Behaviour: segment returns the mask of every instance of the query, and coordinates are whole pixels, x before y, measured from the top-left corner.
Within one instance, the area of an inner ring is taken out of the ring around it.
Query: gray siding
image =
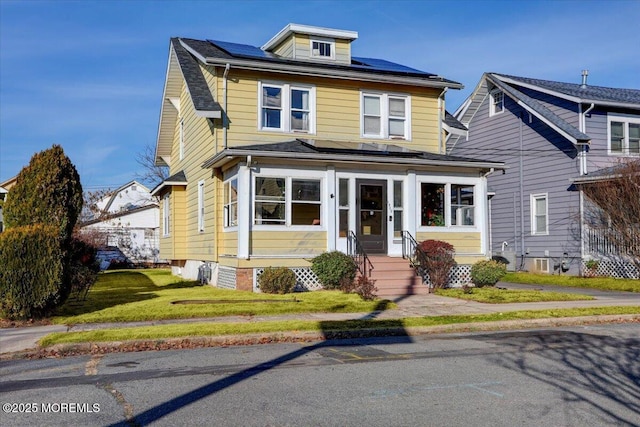
[[[555,114],[568,123],[579,129],[579,113],[578,106],[576,103],[547,94],[530,89],[521,87],[518,87],[517,89],[540,102]]]
[[[579,175],[577,152],[573,145],[542,122],[528,113],[507,97],[503,113],[489,117],[489,101],[485,100],[469,125],[469,139],[460,138],[451,154],[505,162],[508,168],[504,174],[494,174],[489,177],[489,188],[497,193],[491,201],[492,251],[500,251],[502,242],[507,241],[509,249],[515,249],[517,256],[525,255],[531,260],[535,258],[549,258],[550,267],[567,252],[574,261],[572,270],[577,272],[580,256],[579,240],[575,240],[579,210],[579,194],[570,190],[570,179]],[[548,213],[549,235],[531,235],[530,195],[548,193]],[[522,154],[522,194],[520,190],[521,171],[519,166]],[[520,135],[522,135],[522,152],[520,148]]]

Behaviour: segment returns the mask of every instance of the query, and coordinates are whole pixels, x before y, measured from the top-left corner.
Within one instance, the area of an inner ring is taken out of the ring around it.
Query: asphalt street
[[[635,323],[482,333],[461,333],[448,335],[332,341],[309,344],[284,344],[82,356],[57,359],[0,361],[0,400],[3,405],[0,426],[114,425],[327,426],[561,426],[640,425],[640,327]]]

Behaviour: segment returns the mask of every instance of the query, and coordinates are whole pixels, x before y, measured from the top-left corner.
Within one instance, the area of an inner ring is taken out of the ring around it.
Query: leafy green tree
[[[30,225],[41,223],[54,225],[58,228],[62,241],[66,242],[70,239],[74,227],[82,209],[83,199],[83,194],[79,176],[75,167],[59,145],[54,145],[50,148],[35,154],[28,165],[18,174],[15,186],[10,189],[4,208],[4,216],[7,227]]]

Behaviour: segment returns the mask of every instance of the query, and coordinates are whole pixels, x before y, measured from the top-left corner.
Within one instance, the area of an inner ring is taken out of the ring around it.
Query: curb
[[[108,353],[186,349],[281,343],[300,343],[389,336],[416,336],[468,332],[526,329],[545,327],[572,326],[612,323],[640,322],[640,313],[629,315],[607,315],[498,321],[400,328],[375,328],[352,330],[318,332],[319,331],[296,331],[255,334],[212,336],[204,336],[107,342],[57,344],[49,347],[26,351],[1,354],[0,360],[45,358]]]

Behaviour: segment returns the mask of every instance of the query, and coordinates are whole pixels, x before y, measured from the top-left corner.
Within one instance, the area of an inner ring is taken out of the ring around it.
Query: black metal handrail
[[[409,260],[410,264],[415,270],[417,275],[425,279],[425,275],[423,270],[423,266],[426,265],[427,256],[418,243],[409,231],[403,230],[402,232],[402,253],[403,259]]]
[[[348,253],[355,261],[360,272],[365,278],[369,278],[374,267],[373,266],[365,251],[354,232],[350,230],[349,232],[347,241]]]

